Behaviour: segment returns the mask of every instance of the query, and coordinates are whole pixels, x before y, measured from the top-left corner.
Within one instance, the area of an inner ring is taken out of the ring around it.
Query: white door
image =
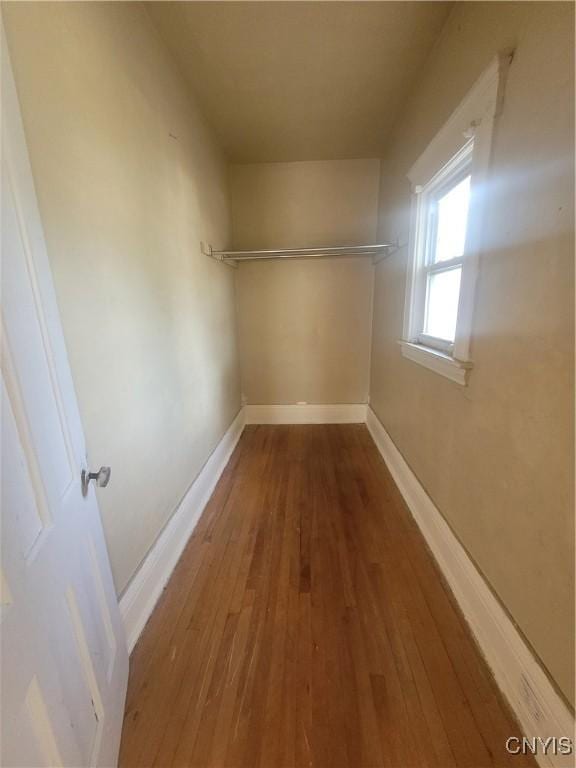
[[[1,320],[2,324],[1,521],[2,538],[0,631],[1,691],[1,764],[3,768],[53,766],[116,766],[127,681],[128,656],[94,489],[83,498],[80,473],[86,464],[84,439],[60,323],[5,39],[2,48],[2,269]]]

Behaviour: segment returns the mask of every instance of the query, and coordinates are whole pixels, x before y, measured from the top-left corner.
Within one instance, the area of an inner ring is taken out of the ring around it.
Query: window
[[[409,261],[402,352],[404,356],[461,384],[467,384],[467,375],[472,367],[470,356],[474,290],[478,264],[483,201],[485,194],[493,123],[501,103],[503,74],[511,59],[511,54],[504,54],[495,59],[410,171],[409,178],[412,183],[412,208]]]
[[[422,254],[416,266],[417,273],[413,279],[422,283],[417,288],[420,298],[421,306],[415,309],[416,336],[419,343],[452,354],[455,340],[462,269],[465,252],[471,181],[471,160],[473,145],[472,139],[457,157],[452,160],[446,169],[442,169],[420,192],[420,217],[416,225],[422,228]]]

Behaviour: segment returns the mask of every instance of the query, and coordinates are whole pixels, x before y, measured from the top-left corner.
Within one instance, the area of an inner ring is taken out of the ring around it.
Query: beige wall
[[[371,303],[373,280],[373,267],[369,260],[335,259],[325,263],[317,259],[243,264],[238,271],[238,308],[243,392],[249,404],[332,403],[366,403],[368,394]]]
[[[121,592],[240,407],[235,336],[233,272],[199,254],[200,239],[224,246],[228,227],[226,167],[211,135],[191,101],[186,88],[140,3],[9,3],[3,10],[65,335],[85,429],[91,466],[112,465],[112,481],[99,497],[117,590]]]
[[[250,404],[297,403],[354,403],[367,401],[368,386],[373,268],[370,259],[332,259],[277,261],[241,263],[237,273],[239,335],[242,366],[242,391]],[[284,248],[373,242],[376,235],[379,168],[379,160],[335,161],[235,165],[230,168],[230,179],[233,243],[236,248]]]
[[[243,164],[231,166],[229,172],[232,230],[232,240],[235,248],[292,248],[372,242],[377,232],[380,161],[376,159]]]
[[[371,388],[371,404],[392,438],[566,696],[573,702],[574,661],[573,526],[573,207],[573,84],[574,10],[570,4],[542,3],[458,3],[396,128],[382,165],[381,236],[407,238],[409,191],[405,174],[499,48],[516,45],[516,54],[509,74],[503,112],[495,129],[491,189],[477,291],[472,354],[475,368],[465,389],[401,357],[396,341],[401,337],[405,281],[406,249],[380,265],[376,273]]]

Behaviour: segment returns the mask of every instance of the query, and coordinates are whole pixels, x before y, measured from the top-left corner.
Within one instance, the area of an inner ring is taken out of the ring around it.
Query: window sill
[[[472,363],[459,361],[447,354],[435,349],[418,344],[404,341],[400,341],[401,350],[404,357],[429,369],[463,386],[467,385],[467,376],[469,371],[472,367]]]

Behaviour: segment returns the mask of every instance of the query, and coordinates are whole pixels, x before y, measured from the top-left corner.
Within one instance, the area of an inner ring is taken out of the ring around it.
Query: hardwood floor
[[[291,766],[408,768],[412,766],[469,767],[536,765],[526,758],[507,755],[505,739],[519,733],[424,542],[364,425],[248,426],[133,654],[120,758],[121,767],[166,766],[192,767],[209,766],[281,768]]]

